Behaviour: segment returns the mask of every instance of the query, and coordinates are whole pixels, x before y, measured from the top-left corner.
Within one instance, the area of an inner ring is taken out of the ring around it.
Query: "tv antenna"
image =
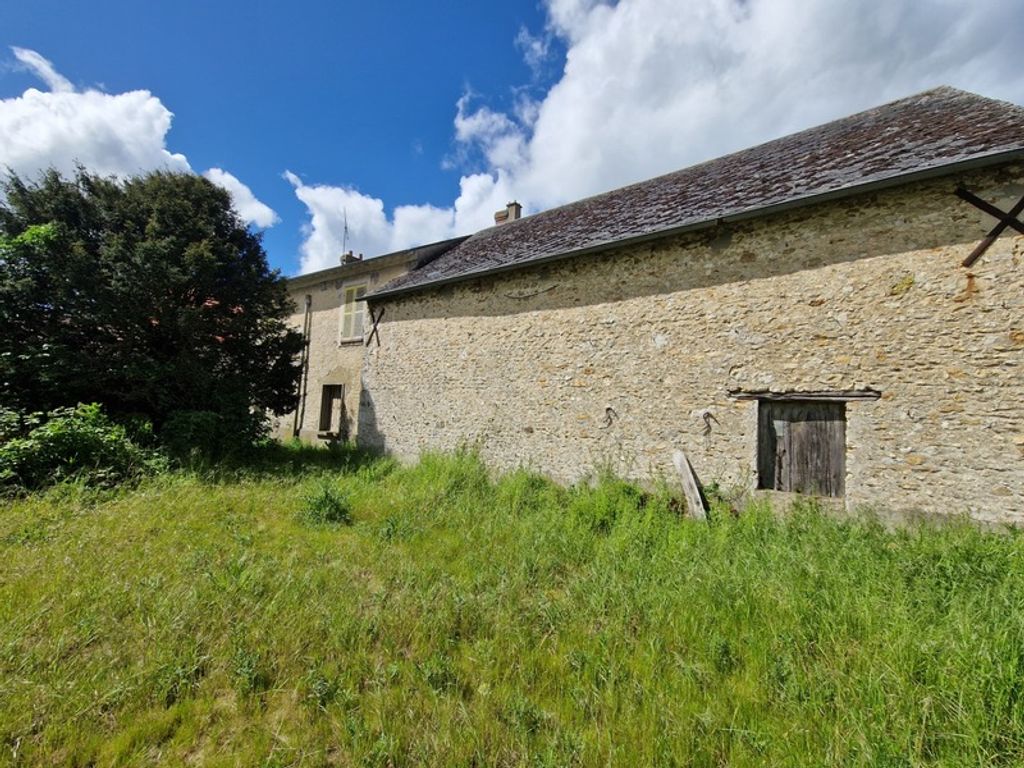
[[[348,232],[347,217],[347,207],[343,207],[343,247],[342,252],[343,254],[348,252],[347,247]]]

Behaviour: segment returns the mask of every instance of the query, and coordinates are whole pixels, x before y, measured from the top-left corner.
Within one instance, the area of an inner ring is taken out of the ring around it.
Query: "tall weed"
[[[405,466],[348,453],[302,454],[308,462],[230,479],[173,474],[91,504],[86,515],[74,494],[35,495],[10,503],[0,517],[0,745],[28,763],[127,764],[167,763],[401,765],[831,765],[1014,766],[1024,760],[1024,539],[955,524],[889,532],[872,519],[835,520],[810,503],[780,517],[761,503],[702,522],[681,518],[670,488],[642,490],[611,476],[566,489],[525,470],[495,478],[470,450]],[[352,514],[353,525],[309,524],[302,512],[311,498],[332,516],[335,503]]]

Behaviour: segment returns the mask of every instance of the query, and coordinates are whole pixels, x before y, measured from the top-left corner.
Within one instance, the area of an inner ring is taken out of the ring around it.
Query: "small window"
[[[844,496],[846,412],[845,402],[802,400],[760,400],[758,406],[758,488],[835,497]]]
[[[325,385],[322,389],[322,394],[319,427],[320,433],[340,433],[343,420],[343,385]]]
[[[358,285],[350,285],[342,288],[342,307],[341,340],[361,339],[363,335],[366,303],[363,299],[367,289],[366,283]]]

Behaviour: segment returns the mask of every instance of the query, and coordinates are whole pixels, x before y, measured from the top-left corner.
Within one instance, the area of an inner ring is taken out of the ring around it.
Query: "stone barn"
[[[638,480],[671,475],[673,450],[686,450],[699,479],[752,490],[812,493],[886,513],[969,514],[979,519],[1024,522],[1024,224],[1024,110],[1014,105],[943,87],[651,180],[495,226],[431,257],[370,296],[359,422],[359,442],[411,459],[421,451],[473,444],[497,468],[527,466],[568,482],[607,466]]]

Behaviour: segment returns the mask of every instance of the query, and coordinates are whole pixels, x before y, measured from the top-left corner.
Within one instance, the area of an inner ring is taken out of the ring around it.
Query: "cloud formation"
[[[261,228],[268,228],[278,223],[280,219],[274,210],[257,199],[250,188],[229,172],[215,167],[209,169],[202,174],[205,178],[229,192],[236,210],[243,220]]]
[[[462,177],[459,195],[451,207],[441,208],[429,205],[399,205],[388,215],[383,201],[352,188],[321,184],[307,184],[293,172],[285,171],[284,178],[294,186],[296,196],[307,208],[311,218],[304,228],[305,237],[300,254],[301,273],[337,266],[343,251],[350,250],[372,257],[415,245],[446,239],[458,232],[476,231],[493,222],[493,212],[504,205],[509,189],[503,175],[477,174]]]
[[[96,174],[123,177],[158,169],[185,172],[192,170],[185,156],[168,150],[165,142],[174,116],[156,96],[145,89],[112,95],[95,89],[76,90],[70,81],[58,73],[52,63],[37,52],[22,48],[11,48],[17,60],[47,85],[46,93],[30,87],[21,96],[0,100],[0,168],[9,168],[19,175],[31,178],[51,167],[69,176],[79,164]],[[261,227],[271,226],[277,219],[273,211],[255,198],[250,190],[232,175],[214,167],[204,175],[231,193],[237,210],[244,219]]]
[[[1016,63],[1018,43],[1024,36],[1023,0],[977,0],[969,5],[949,0],[851,0],[841,3],[817,0],[621,0],[614,4],[592,0],[547,0],[545,30],[520,32],[515,42],[534,71],[551,53],[550,40],[557,38],[567,51],[561,78],[537,101],[522,99],[508,115],[482,104],[473,110],[469,94],[458,101],[454,120],[455,162],[483,158],[487,170],[462,177],[459,197],[451,207],[402,206],[388,216],[384,202],[350,188],[296,184],[296,193],[311,211],[301,266],[304,272],[338,263],[341,205],[347,210],[351,245],[371,255],[489,226],[493,212],[515,197],[530,211],[540,210],[709,159],[932,87],[947,84],[1019,103],[1024,101],[1024,72]]]
[[[521,27],[515,39],[515,44],[521,51],[524,61],[531,70],[535,78],[540,75],[543,66],[549,57],[551,40],[550,35],[544,34],[533,35],[526,27]]]
[[[33,50],[12,46],[11,49],[17,60],[28,70],[45,82],[51,92],[57,93],[68,92],[73,92],[74,88],[70,82],[56,71],[51,62]]]

